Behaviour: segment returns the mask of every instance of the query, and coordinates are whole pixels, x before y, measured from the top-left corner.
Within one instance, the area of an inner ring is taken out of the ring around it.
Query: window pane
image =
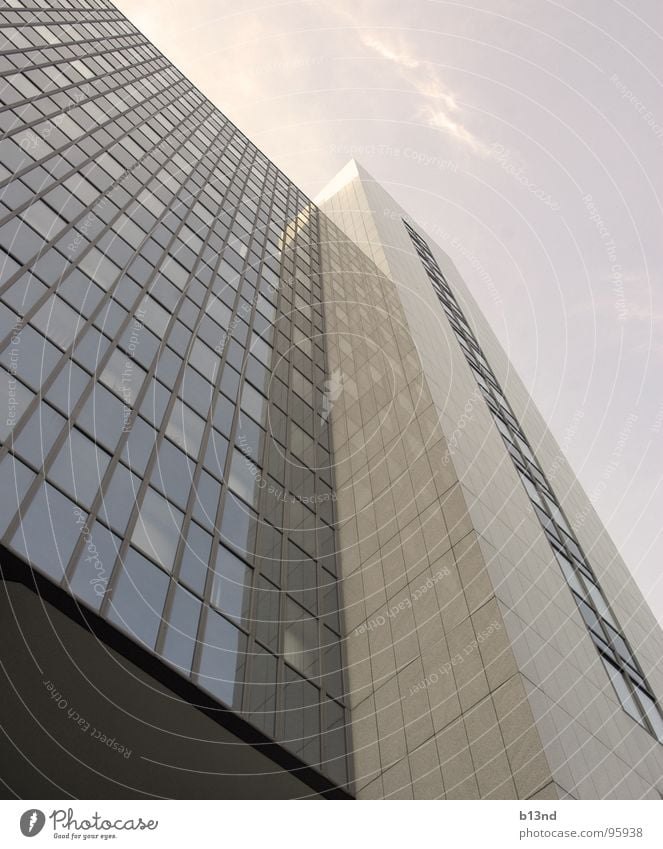
[[[109,462],[110,458],[108,454],[95,446],[91,441],[80,432],[73,428],[56,457],[48,474],[49,479],[58,484],[69,494],[73,496],[82,503],[89,507],[93,501]]]
[[[204,420],[179,399],[176,399],[165,433],[180,447],[193,457],[197,457],[204,428]]]
[[[135,402],[136,398],[146,374],[145,370],[129,357],[116,348],[111,355],[107,364],[100,375],[100,380],[116,393],[127,406],[131,407]]]
[[[309,763],[317,763],[320,757],[319,735],[320,731],[320,694],[316,687],[309,682],[303,679],[287,667],[285,672],[286,678],[284,690],[284,742],[289,749]]]
[[[190,671],[194,651],[201,606],[201,602],[180,586],[176,586],[162,652],[163,656],[182,670]]]
[[[85,537],[85,544],[80,555],[74,574],[70,582],[70,588],[73,593],[88,604],[94,609],[98,610],[109,587],[109,581],[121,542],[121,540],[97,521],[88,532],[86,523],[79,521],[79,531]]]
[[[170,504],[153,489],[148,488],[144,498],[132,537],[132,543],[170,572],[172,568],[179,539],[183,517],[182,513]]]
[[[257,524],[257,516],[250,508],[238,499],[229,491],[225,500],[221,522],[221,540],[237,548],[240,554],[250,557],[254,547]]]
[[[53,384],[46,394],[46,398],[65,414],[69,415],[80,397],[85,387],[91,378],[87,373],[72,361],[68,361],[60,371]]]
[[[245,384],[242,393],[241,407],[243,411],[249,415],[260,424],[264,424],[267,408],[267,399],[248,384]]]
[[[618,696],[620,702],[625,711],[634,719],[640,723],[642,718],[640,711],[623,676],[614,664],[601,655],[601,659]]]
[[[195,466],[188,457],[168,440],[164,439],[160,446],[152,473],[152,484],[159,489],[172,501],[184,509],[190,492]]]
[[[204,466],[213,474],[222,480],[224,479],[225,465],[228,448],[228,440],[212,428],[209,436],[204,459]]]
[[[130,548],[125,556],[124,563],[117,578],[113,580],[112,598],[108,615],[109,620],[149,647],[154,648],[164,606],[169,580],[166,574],[135,551]]]
[[[230,707],[238,707],[241,696],[241,685],[244,675],[245,653],[245,637],[235,626],[214,611],[208,610],[204,637],[200,655],[200,663],[198,680],[201,687],[208,691]]]
[[[129,435],[122,451],[122,457],[138,474],[143,475],[157,436],[156,430],[138,415],[126,426],[129,430]]]
[[[5,414],[0,417],[0,438],[3,442],[11,432],[14,426],[24,413],[28,405],[34,396],[34,393],[17,380],[10,372],[0,367],[0,403]]]
[[[223,546],[219,546],[217,552],[211,598],[211,602],[215,607],[241,624],[249,612],[249,601],[252,570],[231,552]]]
[[[56,439],[60,434],[65,423],[65,419],[46,403],[41,402],[28,421],[15,442],[13,447],[17,454],[23,457],[37,467],[41,467],[45,458],[51,449]]]
[[[7,528],[35,475],[31,470],[11,454],[6,454],[0,465],[0,478],[3,483],[0,487],[0,535],[4,534]]]
[[[284,655],[286,660],[298,670],[309,677],[315,677],[318,672],[318,622],[306,611],[290,599],[286,601],[286,617],[284,625]]]
[[[209,528],[215,527],[216,517],[219,501],[221,489],[221,484],[203,470],[201,472],[196,485],[196,491],[193,512],[194,517],[199,520],[202,524]]]
[[[256,506],[257,496],[257,478],[258,472],[253,462],[236,449],[233,453],[229,474],[228,484],[233,491],[252,506]]]
[[[251,680],[249,698],[249,719],[270,736],[274,736],[276,701],[276,685],[277,663],[276,658],[267,652],[259,650],[253,655],[251,662]]]
[[[102,386],[96,385],[84,405],[77,419],[77,423],[100,443],[113,452],[127,423],[129,411],[119,399]]]
[[[68,347],[82,328],[84,320],[57,296],[51,296],[31,319],[31,323],[42,332],[49,339],[64,349]]]
[[[52,578],[59,580],[62,576],[79,536],[79,528],[75,519],[82,513],[79,507],[48,484],[43,484],[37,492],[12,539],[11,544],[15,551]]]
[[[114,470],[110,481],[102,495],[101,504],[99,510],[99,516],[115,530],[119,533],[124,533],[142,481],[122,464],[118,463]]]
[[[196,593],[202,596],[204,590],[207,573],[212,541],[212,537],[199,526],[192,522],[190,526],[185,546],[183,551],[179,579]]]

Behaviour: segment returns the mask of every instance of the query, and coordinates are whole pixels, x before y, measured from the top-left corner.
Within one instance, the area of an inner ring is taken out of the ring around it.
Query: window
[[[257,516],[251,509],[228,491],[225,501],[222,514],[220,534],[223,541],[233,546],[242,554],[248,556],[253,551],[257,525]]]
[[[127,420],[125,427],[129,432],[121,456],[138,474],[143,475],[157,436],[156,432],[141,416],[137,416],[131,421]]]
[[[214,611],[208,609],[207,618],[201,650],[198,680],[201,687],[210,692],[230,707],[239,707],[241,687],[244,675],[246,643],[244,635],[232,624]]]
[[[154,648],[160,624],[168,586],[168,576],[130,547],[125,556],[124,562],[116,579],[114,577],[110,608],[108,614],[108,620],[150,648]]]
[[[248,710],[250,719],[267,734],[273,737],[274,733],[276,702],[276,686],[277,664],[276,658],[267,652],[259,650],[252,655],[251,674],[251,682],[249,694],[249,703]]]
[[[252,461],[239,451],[234,450],[231,463],[228,483],[231,489],[244,500],[251,504],[251,506],[255,506],[257,499],[257,494],[258,490],[257,485],[259,473]]]
[[[230,551],[223,546],[218,546],[212,589],[211,602],[216,608],[241,624],[249,611],[249,599],[252,570]]]
[[[286,667],[285,674],[284,701],[284,718],[285,723],[284,734],[286,746],[292,751],[306,761],[316,763],[320,756],[320,695],[317,688]]]
[[[76,429],[72,429],[54,461],[47,475],[50,480],[58,485],[82,504],[89,507],[94,499],[110,459],[108,454],[95,446],[93,442]]]
[[[614,664],[603,655],[601,655],[601,659],[616,692],[619,700],[625,711],[634,719],[638,722],[642,721],[641,713],[630,690],[628,685],[616,665]]]
[[[172,570],[176,551],[179,540],[183,517],[182,513],[174,507],[154,490],[148,487],[144,497],[132,536],[132,543],[138,548],[152,558],[168,571]]]
[[[119,440],[127,419],[124,405],[112,394],[102,386],[96,385],[84,405],[77,419],[77,424],[104,446],[110,450],[114,450]]]
[[[205,468],[217,477],[223,480],[224,476],[225,465],[228,448],[228,440],[220,434],[214,429],[211,429],[205,453],[204,464]]]
[[[191,668],[201,607],[201,602],[197,598],[180,586],[175,586],[172,605],[168,618],[168,624],[164,640],[162,652],[163,657],[180,669],[188,672]]]
[[[212,542],[212,537],[194,522],[191,522],[183,552],[179,576],[179,580],[196,593],[202,597],[204,591]]]
[[[4,534],[6,530],[35,475],[31,470],[11,454],[6,454],[0,465],[0,474],[4,483],[0,490],[0,535]]]
[[[267,399],[248,384],[244,384],[242,394],[241,407],[243,411],[249,415],[259,423],[263,424],[266,418],[267,406]]]
[[[79,517],[84,516],[78,506],[48,484],[42,484],[38,490],[27,511],[22,515],[21,522],[11,541],[12,548],[40,570],[55,580],[61,579],[80,534]]]
[[[309,677],[315,677],[318,672],[318,621],[299,605],[288,598],[286,602],[286,613],[284,625],[284,656],[289,663],[298,670]]]
[[[122,399],[121,400],[129,407],[133,406],[146,374],[145,370],[132,359],[116,348],[112,353],[100,376],[100,380]]]
[[[74,574],[69,585],[72,592],[80,599],[94,609],[98,610],[110,586],[110,579],[115,561],[122,541],[99,522],[95,522],[85,540],[85,544],[78,559]]]
[[[197,457],[205,424],[202,418],[180,400],[176,398],[165,433],[180,447],[193,457]]]
[[[193,513],[194,517],[204,525],[210,528],[214,527],[217,513],[221,490],[220,483],[203,470],[200,474],[198,480],[195,490],[195,499]]]
[[[32,414],[13,445],[15,452],[37,467],[41,467],[65,423],[65,419],[49,405],[42,401]]]
[[[185,509],[192,483],[195,466],[188,457],[165,438],[160,445],[152,475],[152,482],[155,487],[163,492],[169,499],[180,507]]]

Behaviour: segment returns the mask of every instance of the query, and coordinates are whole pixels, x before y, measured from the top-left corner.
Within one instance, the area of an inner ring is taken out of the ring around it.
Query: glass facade
[[[624,710],[650,733],[663,743],[663,718],[652,691],[645,678],[643,672],[602,592],[597,579],[585,554],[534,454],[531,447],[452,291],[427,243],[405,219],[403,222],[492,415],[564,576]]]
[[[109,3],[72,1],[57,5],[8,3],[0,13],[0,121],[0,367],[2,371],[2,543],[88,606],[339,785],[347,781],[345,726],[329,433],[322,406],[327,375],[320,286],[319,214],[307,198],[214,107]]]

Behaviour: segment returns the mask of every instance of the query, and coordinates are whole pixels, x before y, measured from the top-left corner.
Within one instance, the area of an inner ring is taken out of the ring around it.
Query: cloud
[[[363,44],[388,62],[394,64],[415,89],[421,99],[417,115],[429,126],[449,134],[459,143],[467,147],[476,155],[487,157],[492,155],[492,149],[467,128],[460,119],[461,110],[456,95],[446,87],[438,74],[430,65],[415,58],[410,51],[401,46],[395,47],[374,35],[366,33],[361,38]]]
[[[418,68],[421,63],[416,59],[412,57],[405,51],[396,51],[389,47],[382,41],[376,37],[371,35],[365,35],[361,37],[363,44],[376,52],[385,59],[405,68],[412,69]]]
[[[435,109],[429,105],[425,105],[421,109],[419,113],[429,126],[433,128],[445,131],[458,141],[467,146],[476,154],[480,156],[487,157],[493,155],[493,149],[489,146],[480,140],[469,130],[462,124],[454,120],[443,110],[439,109]]]

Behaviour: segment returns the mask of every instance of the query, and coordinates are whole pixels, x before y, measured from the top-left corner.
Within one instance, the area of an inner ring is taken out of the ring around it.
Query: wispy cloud
[[[395,66],[414,88],[421,99],[417,114],[428,126],[443,131],[477,155],[487,157],[492,156],[492,149],[467,128],[462,120],[462,111],[456,95],[444,83],[437,73],[429,64],[418,59],[400,43],[396,47],[373,34],[367,33],[360,37],[364,45]]]
[[[445,131],[461,143],[466,145],[476,154],[487,158],[493,154],[492,148],[480,140],[469,130],[463,124],[452,119],[447,112],[441,109],[436,109],[428,105],[426,105],[421,108],[419,113],[429,126]]]
[[[419,67],[421,63],[406,52],[401,50],[395,50],[386,45],[383,41],[372,35],[367,34],[362,37],[362,43],[376,52],[385,59],[390,61],[405,68],[414,69]]]

